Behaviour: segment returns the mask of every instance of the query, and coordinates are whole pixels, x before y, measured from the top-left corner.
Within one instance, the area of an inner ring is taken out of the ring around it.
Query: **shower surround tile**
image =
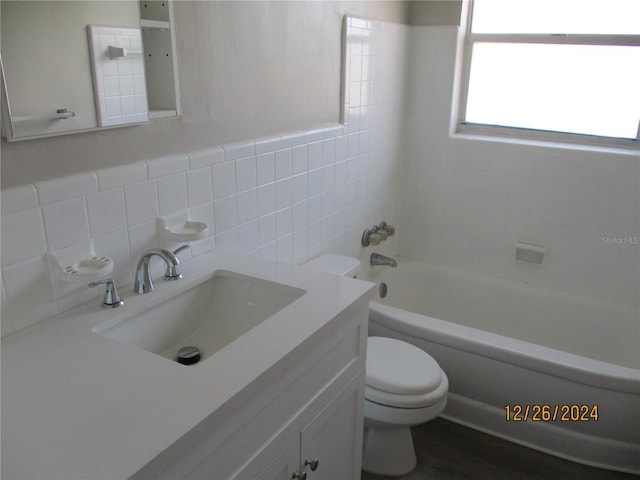
[[[406,120],[405,168],[403,174],[401,236],[400,254],[421,260],[482,274],[593,297],[638,308],[640,285],[640,239],[635,245],[631,240],[640,238],[640,224],[637,213],[640,206],[640,155],[634,152],[597,150],[584,147],[547,145],[511,141],[507,143],[479,137],[450,135],[450,114],[454,99],[455,62],[458,30],[454,27],[414,27],[410,32],[414,55],[408,73]],[[515,240],[533,241],[548,245],[548,252],[540,268],[515,262]],[[630,239],[626,244],[607,243],[610,238]]]

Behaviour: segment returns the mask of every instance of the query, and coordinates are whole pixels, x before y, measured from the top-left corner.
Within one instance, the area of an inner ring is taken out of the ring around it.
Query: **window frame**
[[[583,145],[640,149],[640,120],[635,138],[621,138],[545,130],[467,122],[465,119],[474,43],[526,43],[568,45],[640,46],[640,35],[628,34],[549,34],[475,33],[471,31],[473,15],[474,0],[469,0],[466,15],[466,23],[461,27],[465,29],[464,38],[462,72],[460,86],[458,120],[456,133],[478,135],[503,138],[578,144]]]

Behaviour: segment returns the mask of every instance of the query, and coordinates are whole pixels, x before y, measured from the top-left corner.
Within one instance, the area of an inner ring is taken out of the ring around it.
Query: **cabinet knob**
[[[311,471],[316,471],[319,465],[319,461],[318,459],[314,459],[306,458],[304,462],[305,467],[306,466],[310,466]]]
[[[307,472],[306,471],[302,471],[302,473],[298,472],[299,471],[294,471],[293,476],[292,474],[292,479],[295,479],[306,480],[307,476]]]

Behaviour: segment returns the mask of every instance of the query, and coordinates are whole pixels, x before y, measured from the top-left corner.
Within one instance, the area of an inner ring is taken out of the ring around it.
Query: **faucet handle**
[[[176,255],[182,251],[190,247],[190,244],[184,244],[174,250],[173,249],[173,254]]]
[[[379,233],[373,233],[369,235],[369,243],[372,245],[376,246],[380,244],[383,240],[382,235]]]
[[[179,261],[177,257],[177,254],[190,246],[188,243],[179,247],[172,252],[166,251],[163,251],[167,254],[173,254],[173,258],[175,259],[175,264],[171,265],[168,261],[164,276],[164,279],[170,281],[178,280],[183,278],[181,273],[179,273],[178,269]]]
[[[104,295],[102,304],[102,308],[116,308],[124,305],[124,301],[122,299],[119,295],[115,285],[113,277],[107,278],[95,281],[88,284],[89,287],[95,287],[102,284],[106,284],[106,290]]]
[[[385,231],[388,235],[389,236],[393,236],[395,233],[395,227],[386,223],[387,222],[382,221],[379,226],[381,230]]]
[[[173,266],[167,265],[164,276],[165,280],[177,280],[182,278],[182,276],[177,270],[177,266]],[[190,244],[184,244],[177,248],[172,252],[175,256],[182,251],[190,247]],[[177,261],[177,256],[176,259]]]
[[[381,241],[385,239],[381,233],[379,226],[374,226],[370,229],[365,229],[362,236],[361,243],[364,248],[370,245],[379,245]]]

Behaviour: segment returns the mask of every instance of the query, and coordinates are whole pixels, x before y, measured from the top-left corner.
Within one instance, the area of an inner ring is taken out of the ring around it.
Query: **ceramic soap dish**
[[[61,278],[66,282],[86,282],[90,279],[107,276],[113,271],[114,263],[112,259],[108,257],[94,257],[83,259],[62,267]]]
[[[190,220],[187,213],[183,213],[168,217],[162,217],[158,218],[159,229],[164,239],[174,242],[185,243],[200,240],[208,236],[209,230],[209,226],[203,222]]]

